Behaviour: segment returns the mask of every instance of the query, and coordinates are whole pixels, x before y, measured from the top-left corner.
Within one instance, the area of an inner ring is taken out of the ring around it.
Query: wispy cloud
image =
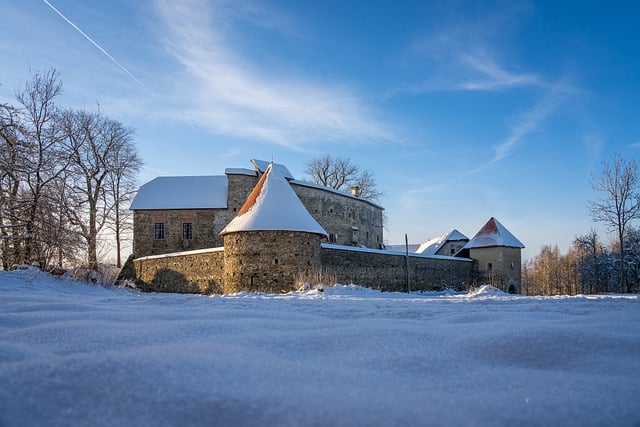
[[[542,100],[531,108],[515,118],[508,135],[501,143],[494,147],[494,156],[488,161],[460,175],[459,178],[465,178],[481,172],[490,166],[506,158],[526,137],[535,132],[542,126],[544,122],[558,107],[564,100],[564,93],[555,91],[552,92]]]
[[[392,139],[390,134],[371,114],[355,94],[345,87],[331,87],[301,78],[279,75],[241,56],[228,35],[237,30],[208,3],[196,0],[179,2],[160,0],[155,5],[165,31],[163,41],[165,46],[184,71],[176,88],[183,103],[181,118],[199,126],[204,126],[215,132],[258,141],[268,141],[299,150],[310,141],[352,140],[357,141]]]
[[[562,97],[555,94],[551,94],[534,106],[530,110],[519,116],[516,122],[511,128],[509,136],[500,144],[495,149],[495,155],[493,162],[499,161],[505,158],[514,147],[522,141],[525,137],[539,128],[543,122],[558,106],[562,102]]]
[[[544,81],[538,74],[522,68],[511,54],[510,35],[515,33],[520,24],[534,9],[525,2],[501,2],[484,5],[481,9],[475,10],[464,3],[456,2],[445,2],[434,6],[433,13],[440,17],[430,27],[429,31],[418,36],[408,45],[404,59],[410,66],[411,71],[405,75],[405,81],[397,86],[392,94],[449,91],[502,91],[516,88],[544,86]]]
[[[534,74],[526,73],[518,73],[507,70],[498,64],[488,54],[466,53],[459,55],[459,63],[466,66],[477,74],[472,77],[457,83],[452,83],[451,89],[478,91],[485,91],[527,86],[539,86],[543,85],[538,76]]]
[[[418,47],[415,61],[422,61],[429,65],[423,73],[424,77],[418,81],[401,83],[392,91],[392,95],[404,93],[421,93],[451,91],[474,91],[478,92],[503,91],[519,88],[536,87],[546,87],[550,86],[536,73],[512,70],[501,64],[487,47],[477,42],[471,43],[462,43],[448,37],[438,38],[430,45]]]

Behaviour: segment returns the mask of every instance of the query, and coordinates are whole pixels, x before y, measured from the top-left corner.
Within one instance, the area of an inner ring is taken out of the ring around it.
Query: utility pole
[[[407,292],[410,293],[411,291],[410,283],[409,266],[409,257],[408,252],[409,254],[408,247],[408,237],[406,233],[405,234],[405,260],[406,274]]]

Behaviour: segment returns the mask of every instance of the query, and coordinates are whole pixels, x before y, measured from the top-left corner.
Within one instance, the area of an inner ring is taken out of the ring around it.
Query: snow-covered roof
[[[254,169],[240,168],[225,168],[225,175],[211,176],[192,176],[158,177],[140,187],[137,195],[131,205],[130,210],[172,209],[227,208],[228,175],[239,175],[256,176],[257,172],[264,173],[271,163],[261,160],[251,159]],[[295,180],[287,167],[281,164],[273,163],[272,168],[280,176],[284,177],[293,184],[319,189],[338,194],[345,197],[361,200],[380,209],[385,208],[369,200],[355,196],[349,193],[334,189],[310,182]]]
[[[264,174],[234,219],[221,231],[221,235],[233,232],[246,231],[280,230],[309,232],[327,236],[326,232],[311,215],[304,206],[291,187],[285,176],[280,174],[280,170],[269,165],[266,169]]]
[[[420,245],[419,244],[409,243],[408,245],[404,244],[385,244],[383,250],[385,250],[405,253],[408,249],[409,254],[416,254],[418,249]]]
[[[496,219],[492,217],[470,241],[465,245],[464,249],[499,246],[519,248],[524,248],[525,246],[508,230]]]
[[[418,253],[425,255],[432,255],[436,254],[439,249],[449,241],[468,241],[469,239],[463,234],[454,228],[451,232],[446,233],[422,243],[416,251]]]
[[[257,176],[257,172],[255,170],[243,168],[226,168],[225,171],[225,175],[242,175],[253,176]]]
[[[158,177],[141,186],[130,207],[131,210],[163,209],[194,209],[227,208],[227,193],[228,183],[226,175],[222,176],[190,176]]]
[[[272,168],[278,172],[278,174],[289,180],[293,180],[294,178],[290,171],[289,171],[285,165],[266,161],[257,159],[251,159],[251,161],[254,165],[257,170],[262,173],[265,173],[268,167],[272,164]]]

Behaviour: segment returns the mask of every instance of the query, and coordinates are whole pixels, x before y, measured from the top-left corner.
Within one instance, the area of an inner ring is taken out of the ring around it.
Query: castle
[[[226,294],[242,291],[286,292],[324,275],[342,283],[353,283],[388,291],[431,290],[449,287],[460,289],[487,283],[514,293],[520,292],[521,243],[494,217],[470,240],[456,230],[422,245],[416,254],[386,250],[383,244],[382,207],[358,196],[356,188],[351,194],[295,179],[285,166],[252,159],[253,169],[227,169],[224,176],[188,177],[161,177],[144,184],[131,205],[134,215],[133,263],[136,282],[141,289],[153,291]]]

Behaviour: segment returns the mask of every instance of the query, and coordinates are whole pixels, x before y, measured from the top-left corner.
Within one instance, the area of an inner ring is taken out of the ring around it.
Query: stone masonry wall
[[[278,292],[287,292],[295,289],[296,277],[306,272],[317,271],[320,266],[320,244],[321,236],[312,233],[285,231],[253,231],[231,233],[224,235],[225,253],[225,274],[224,293],[232,293],[241,291]]]
[[[193,251],[140,258],[133,260],[136,276],[136,282],[138,287],[144,291],[161,292],[216,294],[223,293],[224,267],[224,253],[222,247],[213,249]]]
[[[309,212],[324,229],[328,233],[337,235],[337,239],[334,243],[348,246],[352,245],[359,246],[363,245],[370,248],[379,248],[383,240],[383,226],[382,215],[383,209],[365,200],[354,197],[334,191],[302,185],[293,182],[292,187]]]
[[[242,205],[257,182],[257,177],[248,175],[228,175],[227,209],[219,209],[139,210],[134,211],[134,256],[138,257],[192,250],[219,247],[223,245],[223,239],[219,234],[222,230],[233,218]],[[165,223],[165,238],[158,240],[154,238],[154,223]],[[193,238],[188,240],[183,239],[182,223],[193,223]]]
[[[356,248],[339,247],[335,245],[323,244],[321,252],[322,269],[327,272],[335,274],[339,283],[347,284],[351,283],[386,291],[407,291],[406,268],[406,263],[404,254],[380,250],[371,250]],[[473,261],[465,258],[439,257],[424,257],[409,254],[409,276],[410,286],[412,291],[420,290],[424,291],[441,289],[446,288],[465,289],[471,284],[473,265]]]
[[[518,248],[506,247],[488,247],[484,248],[474,248],[470,250],[470,257],[477,260],[478,270],[478,285],[490,284],[506,292],[520,293],[521,289],[521,250]],[[511,285],[514,288],[510,289]]]
[[[213,225],[222,221],[220,209],[199,209],[185,210],[139,210],[134,212],[134,256],[138,257],[152,255],[222,246],[222,240],[218,234],[220,230]],[[164,223],[165,229],[165,239],[154,239],[154,223]],[[183,223],[192,223],[193,239],[183,240]]]
[[[402,253],[324,244],[320,246],[320,236],[308,233],[276,231],[272,232],[254,232],[232,233],[225,235],[225,248],[220,248],[146,257],[133,260],[138,285],[143,291],[215,294],[244,291],[253,292],[287,292],[296,289],[298,279],[320,272],[335,276],[337,282],[345,284],[353,283],[379,290],[403,292],[407,290],[405,259]],[[474,261],[464,258],[410,256],[409,261],[410,285],[412,291],[440,290],[446,287],[460,289],[465,289],[472,284]]]

